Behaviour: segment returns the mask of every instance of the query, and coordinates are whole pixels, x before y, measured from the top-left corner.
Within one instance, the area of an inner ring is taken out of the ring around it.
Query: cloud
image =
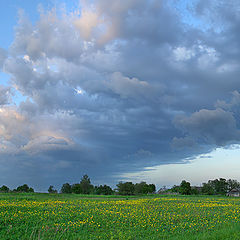
[[[22,13],[20,14],[18,27],[16,29],[16,36],[10,50],[13,55],[22,54],[27,55],[32,60],[36,60],[42,57],[47,56],[51,58],[56,57],[63,57],[69,61],[73,61],[78,58],[78,56],[82,54],[82,51],[84,46],[82,40],[76,32],[71,26],[69,18],[58,19],[56,12],[53,10],[45,13],[43,11],[40,16],[40,19],[36,25],[33,25],[27,17]]]
[[[177,149],[180,150],[178,149],[192,148],[196,147],[196,143],[194,139],[192,137],[188,136],[184,137],[179,137],[181,138],[174,137],[172,141],[172,145],[173,149]]]
[[[97,1],[84,1],[78,9],[62,14],[56,9],[47,11],[41,10],[38,21],[32,22],[21,12],[16,28],[14,40],[8,52],[0,50],[0,65],[10,77],[8,86],[0,86],[0,149],[0,161],[12,160],[4,166],[19,173],[19,178],[23,177],[24,169],[34,177],[38,172],[45,176],[45,184],[49,180],[63,182],[65,175],[69,175],[73,182],[86,172],[93,175],[97,180],[106,179],[110,182],[121,173],[128,171],[136,171],[159,164],[182,163],[184,159],[209,151],[217,146],[227,146],[233,142],[239,142],[239,124],[238,111],[240,86],[239,81],[239,32],[236,27],[240,24],[233,6],[238,6],[237,2],[232,0],[224,10],[222,1],[218,6],[216,1],[211,2],[211,7],[199,0],[194,12],[189,13],[187,9],[185,17],[169,1],[146,1],[138,0],[122,1],[118,0],[114,1],[101,0]],[[19,102],[15,102],[11,95],[15,90],[25,97]],[[210,21],[209,11],[215,12],[214,23]],[[192,22],[186,24],[186,18],[191,16]],[[223,20],[216,16],[224,16]]]
[[[22,149],[32,154],[34,153],[35,154],[38,152],[43,152],[51,150],[64,149],[69,147],[69,141],[62,138],[50,136],[40,136],[31,140],[25,145],[24,145]]]
[[[22,139],[24,139],[19,136],[25,131],[28,132],[29,130],[29,126],[26,126],[27,122],[23,115],[21,115],[14,107],[10,107],[6,106],[0,108],[0,127],[1,125],[0,131],[1,137],[7,140],[14,139],[18,140]]]
[[[84,9],[81,14],[81,17],[74,20],[73,23],[76,28],[80,31],[80,36],[84,39],[89,41],[93,33],[94,28],[96,28],[99,24],[100,23],[98,14],[92,10],[90,10]]]
[[[7,87],[2,85],[0,85],[0,106],[3,105],[5,105],[9,103],[12,95],[11,87]]]
[[[110,78],[110,81],[105,84],[115,93],[118,94],[122,97],[125,98],[129,97],[140,98],[142,97],[147,98],[151,98],[155,93],[154,94],[154,89],[153,87],[149,85],[149,83],[145,81],[141,81],[136,78],[131,78],[125,77],[119,72],[114,72]]]
[[[7,57],[7,51],[0,47],[0,71],[2,69],[4,62]]]
[[[238,91],[234,91],[233,93],[232,91],[232,98],[230,102],[227,102],[223,100],[218,100],[215,105],[217,107],[227,110],[232,110],[237,108],[235,107],[238,107],[240,103],[240,93]]]
[[[198,138],[202,138],[205,141],[210,144],[224,145],[232,141],[239,141],[240,137],[240,132],[237,128],[235,119],[231,113],[219,108],[215,110],[209,110],[203,109],[199,111],[194,113],[188,117],[185,116],[181,117],[177,117],[174,122],[176,126],[183,130],[183,131],[192,135]]]

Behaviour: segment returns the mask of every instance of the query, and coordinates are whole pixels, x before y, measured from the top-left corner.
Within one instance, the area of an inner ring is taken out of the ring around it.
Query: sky
[[[240,3],[236,0],[171,0],[167,1],[153,0],[88,0],[76,1],[11,0],[1,3],[0,16],[0,185],[4,184],[12,188],[25,183],[31,185],[36,191],[46,191],[50,184],[59,189],[64,182],[77,183],[84,174],[88,174],[94,184],[108,184],[114,187],[120,180],[137,182],[144,181],[156,184],[158,188],[164,185],[170,187],[184,179],[197,186],[211,179],[222,177],[240,180],[238,173],[240,169],[239,152],[240,130],[240,83],[239,79],[240,51],[239,38],[240,14]]]

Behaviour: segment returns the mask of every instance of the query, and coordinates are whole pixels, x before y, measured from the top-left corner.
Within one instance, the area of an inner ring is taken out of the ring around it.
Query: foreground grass
[[[111,196],[107,198],[95,196],[63,195],[35,194],[0,194],[0,239],[92,239],[174,239],[178,240],[189,239],[240,239],[240,199],[236,198],[192,196],[155,196],[129,197]]]

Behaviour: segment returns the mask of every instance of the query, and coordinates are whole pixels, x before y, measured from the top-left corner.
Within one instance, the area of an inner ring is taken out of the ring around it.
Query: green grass
[[[64,194],[46,194],[42,193],[22,194],[12,193],[10,194],[0,194],[0,239],[7,239],[11,240],[20,239],[86,239],[168,239],[172,240],[197,239],[201,240],[212,239],[240,239],[240,199],[217,196],[161,196],[157,195],[145,196],[107,196]]]

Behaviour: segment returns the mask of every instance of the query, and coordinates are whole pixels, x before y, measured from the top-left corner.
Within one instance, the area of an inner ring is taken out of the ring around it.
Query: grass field
[[[240,239],[240,199],[236,198],[196,196],[160,196],[130,197],[121,197],[111,196],[106,198],[94,196],[69,195],[29,194],[0,194],[0,239],[90,239],[190,239]]]

